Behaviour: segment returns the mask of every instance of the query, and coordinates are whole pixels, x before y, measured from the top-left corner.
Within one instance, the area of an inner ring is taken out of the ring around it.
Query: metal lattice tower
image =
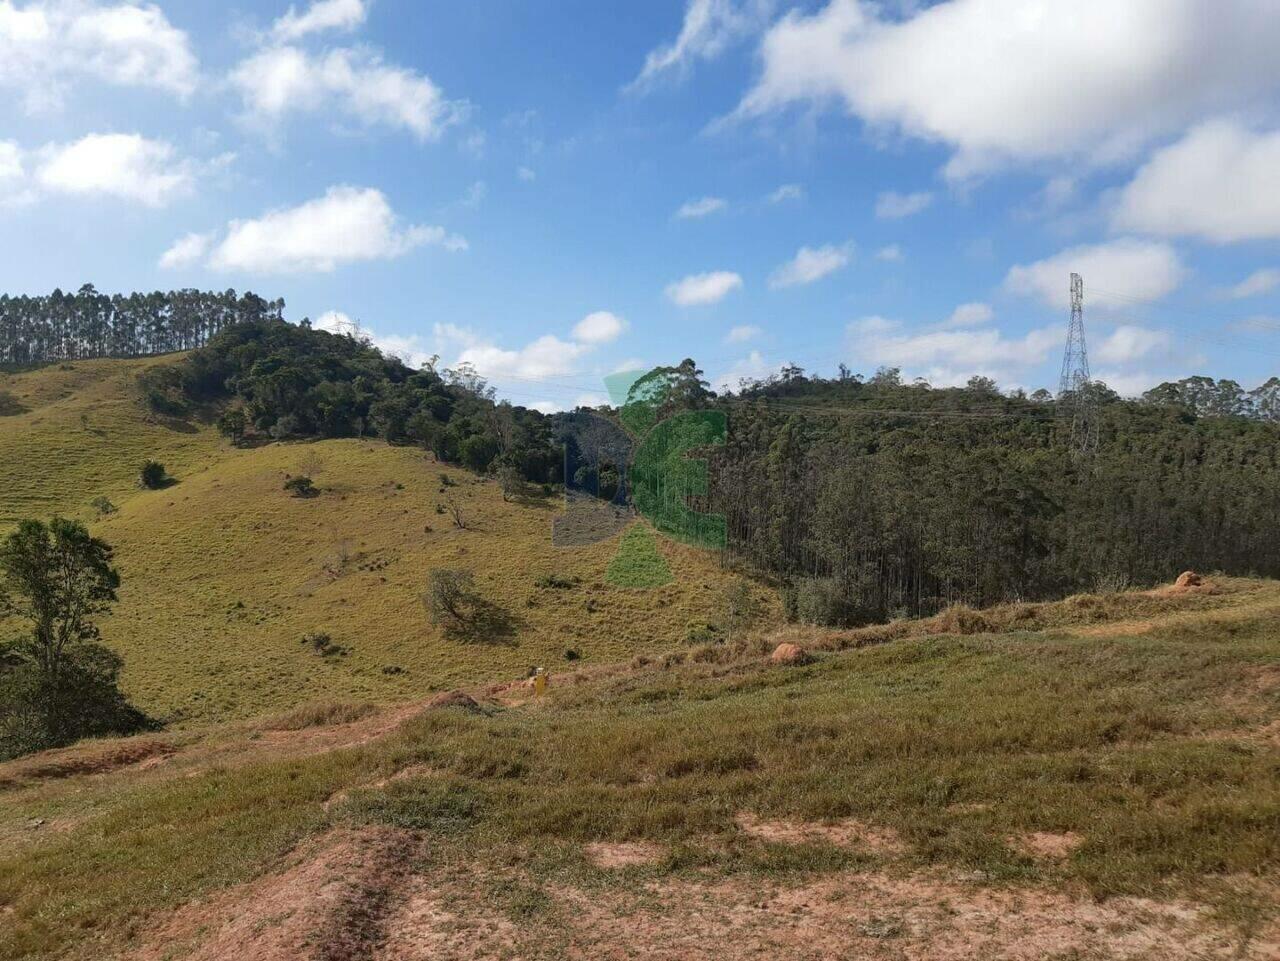
[[[1082,276],[1072,272],[1070,282],[1071,304],[1071,317],[1060,379],[1059,398],[1065,412],[1069,412],[1072,420],[1071,435],[1071,449],[1075,458],[1089,457],[1096,449],[1098,444],[1098,414],[1096,400],[1091,385],[1083,316],[1084,290]]]

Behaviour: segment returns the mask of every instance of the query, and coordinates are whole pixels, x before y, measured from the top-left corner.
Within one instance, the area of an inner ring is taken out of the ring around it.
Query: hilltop
[[[556,671],[572,663],[619,660],[677,645],[697,625],[715,619],[738,575],[721,569],[713,556],[659,539],[659,547],[675,575],[670,584],[642,591],[617,586],[606,576],[622,535],[587,547],[560,550],[551,544],[551,520],[562,509],[560,499],[536,489],[507,502],[497,482],[442,463],[420,448],[392,446],[380,440],[336,439],[234,447],[198,416],[159,416],[144,403],[137,380],[142,373],[182,362],[177,358],[79,361],[0,377],[0,386],[23,410],[0,419],[0,524],[58,513],[82,519],[114,547],[123,582],[120,605],[103,624],[103,640],[125,658],[124,688],[139,707],[160,718],[185,722],[244,717],[327,697],[395,701],[466,683],[524,675],[532,665]],[[480,642],[449,639],[429,623],[422,601],[429,570],[439,567],[471,569],[481,590],[515,622],[511,635]],[[137,469],[147,458],[163,462],[177,483],[160,491],[138,490]],[[287,476],[313,475],[320,496],[296,499],[283,489]],[[309,634],[327,634],[338,654],[325,657],[302,642]],[[763,618],[778,607],[769,590],[751,585]],[[90,502],[104,495],[118,509],[102,517]],[[451,503],[461,509],[466,529],[455,526]]]

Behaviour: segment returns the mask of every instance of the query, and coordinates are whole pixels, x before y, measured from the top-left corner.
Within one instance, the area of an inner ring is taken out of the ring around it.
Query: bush
[[[171,483],[171,479],[168,475],[165,467],[162,463],[152,460],[147,460],[140,469],[139,480],[140,486],[146,489],[153,490],[161,489]]]
[[[288,479],[284,485],[284,490],[291,492],[294,497],[301,498],[309,498],[318,496],[319,492],[310,477],[303,475]]]
[[[568,577],[553,573],[543,575],[536,579],[535,584],[538,588],[564,590],[571,589],[580,583],[580,579],[576,577]]]
[[[485,598],[475,589],[472,572],[460,569],[438,568],[429,572],[428,588],[423,600],[432,624],[438,626],[448,635],[480,640],[498,640],[510,634],[513,626],[509,615],[498,606]]]
[[[791,620],[810,625],[845,628],[863,625],[880,619],[879,613],[864,605],[856,588],[836,578],[826,577],[806,577],[795,580],[784,588],[783,599],[787,615]]]
[[[118,509],[110,499],[105,496],[100,496],[95,498],[90,502],[90,506],[94,507],[100,517],[104,517],[116,513]]]
[[[222,413],[217,420],[218,430],[234,444],[238,446],[243,441],[249,425],[247,416],[241,408],[230,408]]]
[[[329,633],[319,632],[305,634],[301,641],[302,645],[307,646],[317,655],[326,658],[340,656],[347,656],[349,653],[348,649],[333,642]]]

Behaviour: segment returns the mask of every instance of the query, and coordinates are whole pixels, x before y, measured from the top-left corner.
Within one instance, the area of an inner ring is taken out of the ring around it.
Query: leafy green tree
[[[218,430],[231,441],[233,445],[239,446],[243,441],[248,429],[248,418],[243,409],[236,407],[225,410],[220,416],[217,421]]]
[[[55,517],[48,525],[36,520],[23,521],[0,545],[0,612],[25,625],[25,632],[1,645],[0,649],[0,753],[10,754],[64,744],[85,736],[130,732],[148,724],[146,718],[127,704],[116,683],[122,664],[118,656],[100,645],[96,618],[108,611],[117,598],[120,577],[112,564],[112,549],[77,522]]]
[[[139,483],[144,489],[155,490],[165,487],[170,481],[165,465],[153,460],[147,460],[142,466],[139,473]]]

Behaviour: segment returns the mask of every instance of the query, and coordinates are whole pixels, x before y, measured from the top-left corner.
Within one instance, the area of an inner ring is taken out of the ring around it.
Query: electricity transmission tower
[[[1083,313],[1084,290],[1080,274],[1071,273],[1071,317],[1060,379],[1059,400],[1063,410],[1071,416],[1071,434],[1070,441],[1073,458],[1079,460],[1091,456],[1098,447],[1098,414],[1096,398],[1091,388],[1090,375],[1085,337]]]

